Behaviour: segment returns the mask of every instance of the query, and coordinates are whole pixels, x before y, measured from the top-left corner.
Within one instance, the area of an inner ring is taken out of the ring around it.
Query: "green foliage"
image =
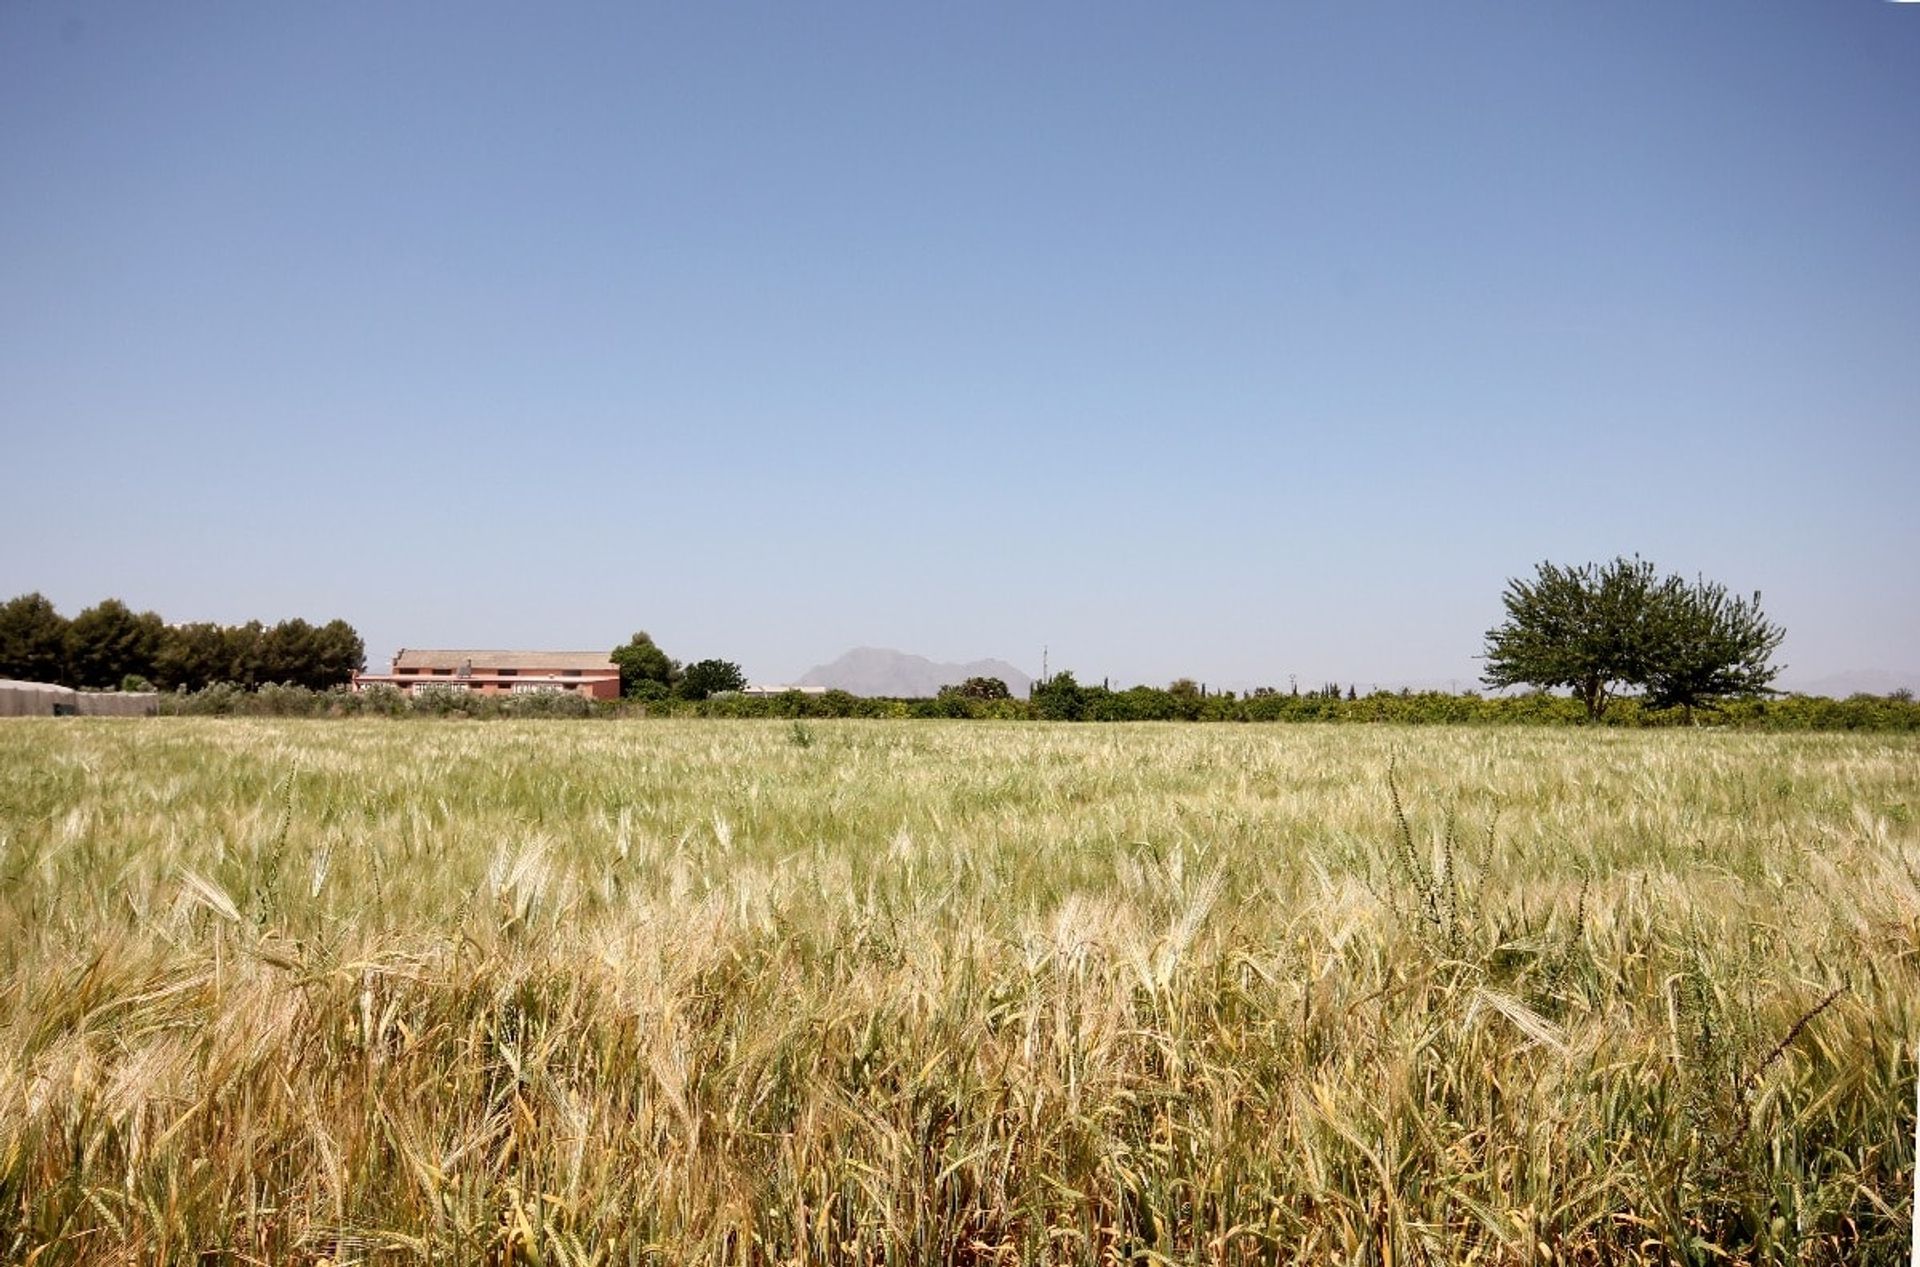
[[[134,613],[119,599],[108,599],[77,615],[67,629],[68,683],[81,688],[112,689],[129,673],[152,679],[167,628],[156,612]]]
[[[273,679],[267,675],[263,647],[267,630],[261,622],[254,620],[238,625],[226,627],[222,630],[224,654],[230,677],[225,679],[251,689]]]
[[[1087,691],[1081,688],[1070,671],[1063,671],[1034,686],[1030,694],[1030,706],[1035,717],[1044,720],[1080,720],[1086,711]]]
[[[573,692],[499,696],[443,691],[417,699],[385,685],[354,692],[268,685],[252,692],[229,682],[192,692],[162,692],[160,710],[169,715],[463,717],[570,716],[689,717],[787,720],[925,718],[1011,721],[1044,719],[1033,702],[1018,700],[978,700],[955,695],[915,701],[861,698],[842,691],[813,694],[790,692],[777,696],[724,695],[699,701],[665,698],[614,701],[598,708]],[[1223,694],[1186,702],[1159,688],[1139,687],[1115,691],[1096,686],[1076,687],[1080,722],[1330,723],[1412,725],[1567,726],[1587,721],[1582,701],[1545,692],[1493,697],[1427,692],[1380,692],[1355,699],[1256,693],[1237,699]],[[1920,731],[1920,703],[1891,696],[1858,695],[1845,700],[1793,695],[1770,699],[1736,699],[1723,702],[1711,715],[1715,727],[1757,731]],[[1635,696],[1615,701],[1601,724],[1620,730],[1679,726],[1680,711],[1655,709]]]
[[[1675,578],[1663,586],[1657,605],[1644,685],[1648,706],[1658,709],[1680,707],[1690,719],[1694,709],[1731,697],[1767,694],[1781,669],[1769,663],[1785,632],[1767,620],[1760,608],[1760,594],[1755,592],[1750,600],[1728,595],[1724,586],[1702,579],[1689,586]]]
[[[1507,619],[1486,634],[1486,684],[1496,687],[1523,685],[1572,688],[1593,720],[1603,716],[1609,699],[1621,686],[1645,681],[1650,643],[1647,625],[1658,581],[1652,564],[1639,559],[1617,558],[1608,564],[1568,567],[1542,562],[1532,579],[1510,579],[1502,599]]]
[[[1011,693],[1005,681],[997,677],[975,676],[957,685],[942,686],[939,691],[940,696],[955,696],[965,699],[990,701],[1011,699]]]
[[[512,718],[584,718],[592,715],[592,703],[586,696],[572,691],[540,691],[513,694],[505,697],[491,697],[501,701],[501,715]]]
[[[50,683],[65,682],[68,623],[44,596],[36,592],[16,597],[0,605],[0,677]]]
[[[364,662],[364,645],[353,627],[339,618],[317,627],[298,617],[268,628],[257,621],[230,627],[204,621],[168,627],[155,612],[135,613],[117,598],[104,601],[67,623],[44,597],[30,593],[0,605],[0,676],[21,676],[86,688],[111,689],[128,677],[141,678],[169,691],[198,690],[224,681],[250,688],[266,682],[293,683],[315,691],[346,684]]]
[[[238,681],[240,676],[234,671],[230,639],[222,626],[207,621],[172,627],[156,659],[156,680],[163,689],[199,689],[217,682]]]
[[[320,628],[296,617],[280,623],[258,635],[251,657],[251,668],[257,680],[299,685],[314,691],[345,684],[364,663],[364,647],[357,633],[343,621],[335,620]],[[259,627],[254,624],[240,637],[249,639]]]
[[[720,693],[741,691],[747,685],[745,677],[739,664],[717,659],[706,659],[687,666],[674,689],[676,696],[691,700],[703,700]]]
[[[1571,687],[1592,720],[1600,720],[1621,687],[1642,687],[1647,705],[1656,709],[1680,707],[1690,721],[1694,708],[1732,697],[1765,694],[1780,670],[1769,663],[1785,634],[1762,615],[1757,592],[1750,600],[1729,596],[1723,585],[1702,579],[1690,584],[1676,577],[1658,578],[1652,564],[1638,558],[1572,568],[1540,563],[1532,580],[1511,579],[1503,598],[1506,621],[1486,634],[1486,682],[1493,686]]]
[[[657,683],[663,694],[673,686],[679,675],[680,665],[665,654],[645,631],[637,631],[627,643],[613,649],[609,657],[620,669],[622,695],[631,698],[650,698],[650,694],[643,694],[643,683]]]

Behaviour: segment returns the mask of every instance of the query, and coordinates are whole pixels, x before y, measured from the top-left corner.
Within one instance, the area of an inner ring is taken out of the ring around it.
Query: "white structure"
[[[136,693],[79,691],[55,684],[0,679],[0,716],[150,716],[158,713],[158,694],[149,692]]]

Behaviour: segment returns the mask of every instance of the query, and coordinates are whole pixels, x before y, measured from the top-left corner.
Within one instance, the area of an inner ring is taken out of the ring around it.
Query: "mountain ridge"
[[[814,667],[800,678],[797,685],[844,690],[859,696],[895,698],[924,698],[936,696],[941,686],[960,684],[973,677],[994,677],[1003,680],[1014,698],[1026,698],[1033,679],[1015,666],[998,659],[984,659],[966,662],[936,662],[926,657],[889,648],[857,647],[828,663]]]

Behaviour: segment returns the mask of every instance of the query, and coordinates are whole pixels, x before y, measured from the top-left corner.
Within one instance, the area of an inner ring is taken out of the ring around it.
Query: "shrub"
[[[515,718],[581,718],[589,716],[593,710],[588,698],[572,691],[544,691],[511,695],[501,705],[502,715]]]

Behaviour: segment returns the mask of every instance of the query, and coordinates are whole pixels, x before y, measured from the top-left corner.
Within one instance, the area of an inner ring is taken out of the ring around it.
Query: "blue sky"
[[[0,596],[40,589],[70,614],[108,594],[175,619],[348,618],[378,664],[399,645],[609,646],[642,627],[681,658],[725,657],[779,681],[858,644],[1039,664],[1122,681],[1468,680],[1506,576],[1625,553],[1764,593],[1795,677],[1920,664],[1920,5],[1835,0],[1674,6],[1146,5],[0,5]]]

